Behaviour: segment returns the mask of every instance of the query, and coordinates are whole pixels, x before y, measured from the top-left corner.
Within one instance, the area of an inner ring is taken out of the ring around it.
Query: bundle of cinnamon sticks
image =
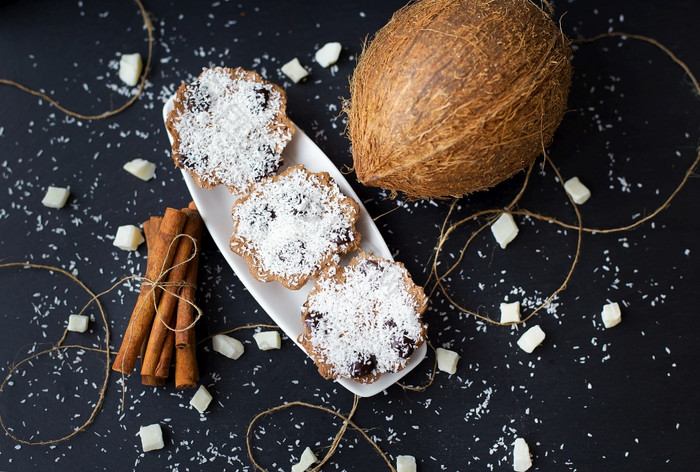
[[[194,323],[195,319],[195,297],[199,250],[203,226],[201,217],[194,204],[190,203],[189,207],[181,210],[167,208],[163,217],[152,217],[143,224],[144,234],[148,248],[148,259],[146,273],[137,302],[134,308],[120,348],[112,366],[113,370],[127,374],[132,372],[139,357],[142,358],[141,376],[143,385],[156,386],[165,385],[174,356],[175,364],[175,387],[180,389],[197,387],[199,375],[196,358]]]

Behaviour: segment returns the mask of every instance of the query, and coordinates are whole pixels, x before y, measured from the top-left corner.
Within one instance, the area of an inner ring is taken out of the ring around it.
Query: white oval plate
[[[231,251],[229,245],[233,229],[231,209],[238,197],[231,194],[223,185],[212,189],[202,189],[197,186],[191,176],[184,170],[182,172],[185,182],[214,242],[239,279],[275,323],[303,350],[296,340],[303,330],[301,318],[302,306],[313,286],[313,280],[298,290],[288,290],[279,282],[260,282],[251,275],[245,260]],[[323,152],[303,131],[297,127],[294,136],[283,152],[284,163],[283,168],[297,164],[302,164],[312,172],[324,171],[329,173],[344,194],[355,199],[359,203],[360,213],[357,228],[361,235],[361,246],[363,250],[393,261],[391,253],[378,229],[357,195],[342,174]],[[338,383],[358,396],[367,397],[377,394],[392,385],[416,367],[425,357],[427,349],[425,343],[413,353],[404,369],[396,373],[384,373],[375,383],[365,384],[349,379],[338,379]],[[173,108],[173,96],[163,106],[163,121]],[[172,137],[168,134],[172,145]]]

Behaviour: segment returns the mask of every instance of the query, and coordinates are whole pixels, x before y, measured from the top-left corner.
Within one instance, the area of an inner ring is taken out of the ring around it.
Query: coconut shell
[[[346,109],[355,170],[362,184],[403,192],[409,196],[433,198],[462,195],[489,188],[529,166],[549,143],[564,114],[571,80],[570,43],[548,14],[528,0],[424,0],[404,7],[379,31],[361,54],[350,82],[351,97]]]

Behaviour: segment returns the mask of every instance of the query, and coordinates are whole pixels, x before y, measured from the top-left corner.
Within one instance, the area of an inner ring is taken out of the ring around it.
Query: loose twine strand
[[[98,398],[91,413],[85,422],[70,433],[62,437],[48,440],[34,441],[21,438],[12,433],[6,425],[3,417],[0,413],[0,425],[6,434],[14,440],[24,445],[48,445],[67,440],[84,430],[91,424],[99,412],[103,404],[110,374],[110,359],[111,354],[109,350],[110,331],[104,308],[98,299],[100,295],[96,295],[81,281],[75,275],[61,268],[46,265],[36,264],[26,262],[22,263],[11,262],[0,264],[0,268],[21,267],[56,272],[66,276],[81,287],[91,298],[78,313],[81,314],[94,302],[98,307],[102,320],[105,332],[105,350],[78,345],[62,345],[68,333],[67,327],[64,331],[62,336],[56,345],[27,357],[11,366],[0,387],[1,395],[13,373],[24,364],[43,355],[52,353],[60,350],[79,349],[96,352],[101,352],[105,354],[105,363],[104,380],[98,394]]]
[[[359,397],[354,394],[353,405],[349,414],[345,416],[329,408],[322,406],[299,401],[294,401],[273,407],[259,413],[253,418],[249,424],[246,434],[246,442],[249,458],[255,469],[265,472],[266,470],[256,461],[252,452],[253,448],[251,442],[251,437],[255,423],[263,417],[293,407],[298,406],[308,408],[325,412],[338,418],[343,420],[343,424],[335,437],[328,451],[318,464],[310,472],[317,472],[327,462],[336,451],[348,427],[349,426],[360,433],[365,440],[373,447],[384,460],[391,471],[396,472],[396,471],[388,457],[371,437],[361,428],[351,420],[357,408],[359,401]]]
[[[48,102],[62,112],[68,115],[80,119],[89,120],[104,119],[116,115],[132,105],[137,100],[144,90],[147,78],[151,65],[153,49],[153,27],[150,19],[141,1],[142,0],[134,0],[140,11],[142,19],[148,35],[148,49],[147,58],[141,76],[136,94],[131,97],[128,101],[116,109],[93,115],[82,114],[71,110],[63,106],[56,100],[47,94],[38,90],[32,89],[22,84],[10,79],[0,78],[0,84],[12,86],[22,91],[38,97]]]

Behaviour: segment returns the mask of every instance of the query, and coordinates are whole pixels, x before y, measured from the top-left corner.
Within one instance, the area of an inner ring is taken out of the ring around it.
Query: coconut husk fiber
[[[546,12],[527,0],[424,0],[404,7],[377,33],[362,53],[350,82],[351,97],[346,107],[355,171],[362,184],[403,192],[410,197],[434,198],[463,195],[489,188],[529,166],[549,143],[564,113],[571,79],[570,44]]]

